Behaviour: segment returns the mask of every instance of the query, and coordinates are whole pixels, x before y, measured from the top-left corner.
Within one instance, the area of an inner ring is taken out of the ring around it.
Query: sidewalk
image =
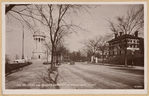
[[[32,62],[34,63],[30,65],[23,68],[23,70],[13,73],[7,76],[6,75],[5,82],[5,88],[8,89],[44,89],[45,87],[46,86],[41,86],[41,84],[46,84],[46,82],[44,82],[43,78],[47,70],[45,70],[49,68],[49,65],[43,65],[43,61],[39,60],[37,61],[33,60]],[[51,88],[53,88],[52,86]]]
[[[106,66],[110,66],[108,67],[112,66],[117,67],[122,67],[128,69],[133,69],[140,70],[144,70],[144,67],[142,66],[133,66],[133,67],[130,65],[127,66],[129,67],[125,67],[125,65],[112,64],[107,63],[101,64],[103,63],[90,63],[92,62],[88,63],[89,64],[97,65]]]

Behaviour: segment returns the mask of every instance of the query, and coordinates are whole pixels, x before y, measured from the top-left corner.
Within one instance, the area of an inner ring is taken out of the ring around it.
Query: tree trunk
[[[53,64],[54,56],[54,45],[52,43],[52,47],[51,58],[51,70],[53,68]]]
[[[104,64],[104,52],[102,52],[102,64]]]
[[[57,54],[56,56],[56,65],[58,65],[58,58],[59,58]]]
[[[47,49],[47,64],[48,62],[48,47]]]
[[[126,40],[125,53],[125,58],[124,56],[125,60],[124,59],[125,66],[128,66],[127,61],[127,39],[124,40]]]
[[[125,66],[127,66],[127,55],[125,53]]]

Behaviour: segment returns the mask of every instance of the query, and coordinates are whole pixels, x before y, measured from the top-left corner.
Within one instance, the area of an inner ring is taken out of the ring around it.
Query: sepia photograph
[[[2,5],[2,50],[2,93],[5,94],[147,94],[147,18],[147,2],[76,2],[3,2]]]

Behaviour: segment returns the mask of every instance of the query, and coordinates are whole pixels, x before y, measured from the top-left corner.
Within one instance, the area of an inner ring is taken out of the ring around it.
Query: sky
[[[102,5],[102,4],[99,6],[93,6],[92,4],[91,8],[88,9],[88,13],[87,11],[77,11],[77,13],[67,15],[63,18],[70,21],[74,23],[73,24],[77,25],[83,29],[85,29],[85,31],[83,31],[78,28],[73,28],[78,32],[70,34],[68,37],[65,37],[65,43],[70,50],[71,51],[76,51],[81,50],[84,45],[81,43],[80,42],[84,40],[90,39],[100,35],[104,35],[112,32],[110,30],[109,28],[107,20],[105,20],[109,18],[111,21],[115,22],[115,17],[118,16],[125,16],[128,9],[129,8],[133,6],[133,7],[137,8],[140,6],[136,5],[125,5],[121,4],[117,5],[112,4],[110,5]],[[21,59],[21,57],[22,51],[21,53],[22,47],[22,31],[23,29],[21,24],[17,20],[10,16],[5,16],[6,20],[5,22],[6,24],[5,29],[6,27],[5,40],[5,50],[7,55],[9,55],[10,60],[14,60],[17,54]],[[30,58],[34,49],[33,34],[34,33],[25,26],[24,28],[25,36],[25,56],[27,56]]]

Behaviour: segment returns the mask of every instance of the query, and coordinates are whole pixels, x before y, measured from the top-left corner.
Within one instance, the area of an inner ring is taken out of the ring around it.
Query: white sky
[[[70,16],[65,16],[65,19],[70,20],[72,20],[73,24],[79,25],[82,28],[88,30],[88,32],[82,32],[82,31],[77,29],[78,34],[74,33],[72,34],[68,37],[66,37],[66,43],[71,51],[75,51],[80,50],[83,46],[80,42],[80,41],[91,38],[94,38],[95,36],[102,35],[109,33],[111,33],[108,26],[108,22],[104,19],[110,18],[109,19],[113,21],[115,20],[115,16],[122,16],[126,14],[127,9],[131,6],[138,8],[138,6],[130,5],[124,5],[120,4],[122,5],[102,5],[95,8],[88,9],[90,13],[88,13],[85,11],[81,11],[77,12],[77,15],[71,14],[68,15]],[[10,19],[10,16],[8,20],[6,17],[6,46],[5,51],[6,49],[6,54],[8,54],[10,59],[12,60],[16,58],[15,57],[17,54],[21,59],[21,50],[22,50],[21,46],[22,42],[21,38],[22,34],[22,27],[20,23],[18,21],[11,17]],[[33,33],[27,28],[25,26],[24,32],[25,30],[25,56],[31,57],[34,45],[33,42],[33,36],[32,38]]]

